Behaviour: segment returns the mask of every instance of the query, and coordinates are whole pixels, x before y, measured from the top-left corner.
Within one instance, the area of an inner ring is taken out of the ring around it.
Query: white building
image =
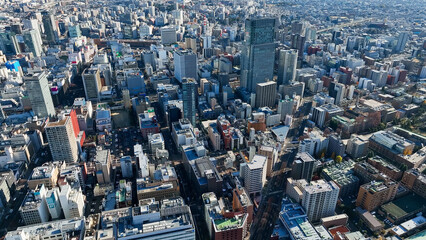
[[[149,162],[148,158],[144,152],[143,153],[142,145],[138,144],[134,145],[134,154],[137,159],[138,159],[140,171],[141,171],[141,177],[148,177],[149,175]]]
[[[148,135],[148,140],[151,153],[155,153],[157,149],[163,150],[165,149],[165,145],[163,137],[161,133],[155,133],[157,134]]]
[[[197,73],[198,69],[197,64],[197,58],[196,54],[191,51],[185,51],[178,51],[174,52],[174,75],[177,80],[181,83],[183,78],[192,78],[197,80],[198,79],[198,75]]]
[[[339,188],[333,181],[327,182],[323,180],[317,180],[319,181],[314,181],[307,185],[303,189],[303,194],[302,205],[306,211],[308,217],[310,221],[315,222],[320,220],[321,218],[331,216],[335,214],[335,209],[337,202],[339,194]]]
[[[240,169],[240,175],[244,180],[244,186],[247,190],[249,194],[253,194],[260,193],[266,181],[266,167],[267,157],[259,155],[255,155],[251,161],[252,162],[241,164]]]
[[[181,119],[177,122],[172,123],[172,137],[177,147],[179,147],[183,145],[190,145],[195,144],[196,140],[196,138],[193,127],[191,123],[188,119],[184,118],[182,119]]]
[[[66,219],[80,217],[83,217],[85,205],[83,195],[81,191],[81,189],[75,189],[70,186],[71,185],[66,184],[66,185],[61,186],[61,191],[59,195],[60,202]]]

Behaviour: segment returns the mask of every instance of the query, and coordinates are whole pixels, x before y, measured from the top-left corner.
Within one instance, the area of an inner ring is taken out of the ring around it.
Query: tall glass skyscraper
[[[31,76],[24,78],[28,95],[29,96],[34,114],[39,117],[52,117],[56,115],[55,110],[50,92],[50,89],[48,85],[47,73],[45,71],[36,73]]]
[[[196,110],[197,94],[198,96],[197,89],[197,84],[194,78],[184,78],[182,81],[182,87],[183,109],[183,114],[184,118],[187,118],[191,122],[193,126],[195,126],[196,118]]]
[[[242,63],[241,86],[247,88],[250,92],[255,92],[258,83],[266,82],[267,79],[272,80],[273,76],[275,52],[274,36],[275,26],[275,19],[269,18],[258,18],[254,19],[248,19],[245,23],[245,42],[242,51]]]

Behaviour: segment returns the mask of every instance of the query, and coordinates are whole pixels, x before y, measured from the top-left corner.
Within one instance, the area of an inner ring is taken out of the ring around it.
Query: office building
[[[185,205],[183,198],[177,198],[165,199],[160,202],[153,199],[147,199],[141,200],[138,207],[123,208],[102,212],[99,229],[97,232],[98,239],[115,239],[119,240],[132,239],[159,239],[170,240],[179,238],[180,239],[195,240],[195,227],[189,206]]]
[[[329,142],[327,151],[327,155],[330,156],[339,156],[343,157],[345,152],[345,146],[343,142],[339,136],[335,135],[331,135],[330,137],[329,135]]]
[[[205,221],[207,225],[209,232],[210,238],[213,239],[224,240],[228,239],[230,240],[243,239],[246,237],[248,228],[247,219],[248,221],[248,213],[239,213],[231,212],[222,204],[224,199],[217,199],[216,195],[213,192],[203,193],[202,197],[204,204],[204,213]],[[225,210],[227,213],[225,217]]]
[[[297,180],[300,179],[304,179],[308,181],[309,182],[311,181],[315,165],[315,160],[309,153],[305,152],[302,152],[297,154],[295,158],[291,167],[292,168],[291,175],[292,178]]]
[[[162,133],[155,133],[157,134],[152,134],[148,136],[148,140],[149,146],[151,153],[156,153],[157,149],[162,150],[166,149],[165,148],[165,144]]]
[[[25,226],[19,227],[14,231],[8,232],[5,238],[7,240],[22,240],[45,239],[53,239],[57,240],[62,239],[81,239],[85,238],[85,217],[79,218],[53,221],[40,224],[40,223],[29,226]]]
[[[341,83],[331,82],[328,89],[329,91],[329,96],[334,98],[335,100],[334,104],[337,105],[339,105],[343,99],[344,98],[345,90],[345,85]]]
[[[28,186],[28,188],[33,189],[35,189],[38,185],[43,184],[48,189],[50,189],[57,186],[57,182],[59,175],[59,170],[57,164],[54,164],[50,162],[51,163],[46,163],[42,165],[44,166],[35,167],[29,178],[27,182]]]
[[[354,159],[356,159],[366,155],[367,153],[369,141],[367,140],[369,139],[365,139],[361,136],[360,136],[353,134],[349,140],[348,140],[346,149],[346,153],[352,157]]]
[[[1,208],[5,209],[7,205],[10,201],[15,191],[15,185],[16,179],[12,170],[8,170],[10,171],[6,171],[0,172],[0,208]]]
[[[400,52],[404,51],[406,45],[408,40],[409,36],[408,32],[403,32],[398,35],[397,45],[395,47],[395,51],[396,53],[400,53]]]
[[[302,205],[306,211],[308,218],[313,222],[318,222],[321,218],[331,216],[335,214],[335,209],[337,202],[339,194],[339,187],[333,182],[326,182],[323,180],[317,180],[319,181],[314,181],[303,188],[303,194]]]
[[[35,115],[39,117],[51,117],[56,116],[56,114],[49,88],[47,76],[47,72],[46,71],[35,73],[32,75],[24,78],[26,85],[27,92],[31,103],[32,109]]]
[[[291,82],[295,81],[296,74],[297,60],[298,55],[297,50],[286,50],[282,49],[279,53],[278,74],[277,86],[278,85],[287,85]]]
[[[174,26],[165,26],[167,27],[162,27],[160,31],[161,31],[161,43],[167,45],[172,44],[177,42],[177,34],[176,27]],[[147,34],[145,33],[144,35],[146,36]]]
[[[258,83],[256,87],[256,96],[255,103],[256,101],[255,107],[258,108],[267,106],[272,108],[275,107],[275,103],[277,98],[277,83],[273,81],[270,81],[266,82]]]
[[[30,190],[27,194],[19,209],[19,212],[23,221],[24,221],[25,225],[37,224],[42,223],[49,221],[50,217],[46,202],[46,194],[47,190],[45,189],[44,185],[38,185],[35,190]]]
[[[247,163],[242,163],[240,166],[240,176],[244,181],[244,186],[249,194],[255,194],[260,193],[266,181],[266,170],[267,157],[259,155],[255,155],[251,161]]]
[[[60,203],[61,205],[66,219],[83,217],[84,213],[85,205],[84,198],[80,188],[76,189],[71,187],[70,185],[66,184],[61,187],[61,190],[59,196]]]
[[[31,29],[33,30],[28,30],[24,31],[22,35],[23,35],[25,50],[21,49],[21,51],[26,52],[31,52],[33,53],[35,57],[41,57],[41,55],[43,51],[42,46],[42,42],[40,42],[39,35],[41,33],[37,32],[39,30]]]
[[[97,180],[99,184],[108,183],[112,182],[111,181],[111,176],[112,166],[111,159],[110,150],[102,150],[98,149],[96,152],[95,160],[96,174]]]
[[[182,83],[182,87],[183,109],[183,117],[188,119],[191,123],[193,125],[197,124],[196,123],[196,115],[198,92],[198,88],[195,79],[185,78],[187,79],[183,79]]]
[[[330,239],[328,238],[323,238],[315,227],[310,223],[308,218],[309,216],[301,206],[297,203],[293,203],[287,199],[282,200],[281,210],[279,214],[279,218],[280,222],[284,227],[284,231],[287,231],[289,235],[289,239],[297,240],[300,239],[318,240],[325,239]]]
[[[276,147],[262,145],[259,149],[258,154],[267,157],[266,168],[266,176],[269,177],[270,177],[273,171],[275,164],[278,160],[278,155],[279,155],[278,151]]]
[[[328,104],[313,108],[312,118],[311,118],[314,123],[319,127],[324,127],[326,122],[330,120],[331,120],[332,117],[340,115],[343,115],[344,111],[344,110],[336,105],[332,104]]]
[[[58,39],[58,33],[54,16],[51,12],[45,11],[43,12],[42,13],[42,20],[44,31],[44,38],[49,44],[56,43]]]
[[[62,216],[62,207],[59,198],[59,188],[55,188],[57,187],[50,189],[49,189],[46,194],[46,201],[47,205],[50,215],[53,220],[60,219]]]
[[[372,211],[384,204],[394,199],[398,189],[399,183],[393,181],[389,179],[385,179],[387,180],[382,180],[374,181],[365,184],[360,187],[358,195],[356,201],[356,206],[359,206],[368,211]]]
[[[191,78],[197,80],[198,78],[198,74],[197,55],[191,51],[185,50],[183,51],[175,51],[174,54],[174,75],[176,79],[180,82],[182,82],[184,78]]]
[[[129,156],[124,156],[120,158],[120,163],[122,175],[123,178],[132,178],[133,176],[133,169],[132,158]]]
[[[296,104],[295,100],[286,96],[285,99],[281,100],[278,101],[277,113],[280,114],[281,121],[283,121],[285,120],[287,115],[292,116],[293,116],[294,109]]]
[[[134,145],[134,154],[139,165],[139,168],[141,177],[148,177],[149,175],[149,169],[148,167],[149,161],[148,157],[144,153],[142,147],[143,146],[139,144],[135,144],[137,145]]]
[[[1,31],[0,34],[0,49],[4,54],[9,55],[13,55],[19,53],[19,46],[17,41],[16,34],[12,32],[8,31]]]
[[[102,87],[100,72],[98,68],[89,68],[84,71],[82,75],[83,82],[86,99],[87,100],[93,101],[97,102],[100,101],[100,94]]]
[[[275,24],[275,19],[259,18],[255,19],[248,19],[245,23],[245,29],[246,35],[241,58],[241,86],[251,92],[255,92],[257,84],[265,82],[273,79],[275,48],[274,40]]]
[[[49,146],[53,161],[64,161],[68,163],[73,162],[77,162],[78,158],[78,151],[76,139],[73,130],[72,122],[70,117],[66,117],[56,122],[49,122],[45,129]]]
[[[68,28],[68,33],[70,38],[77,38],[82,36],[81,30],[79,24],[74,24],[76,25],[69,25]]]

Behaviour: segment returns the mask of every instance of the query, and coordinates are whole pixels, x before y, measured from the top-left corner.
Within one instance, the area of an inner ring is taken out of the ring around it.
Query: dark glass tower
[[[248,19],[245,23],[245,41],[242,53],[242,67],[241,86],[247,88],[250,92],[255,92],[258,83],[266,82],[267,79],[272,80],[273,76],[275,52],[274,36],[275,26],[275,19],[265,18],[258,18],[254,19]]]

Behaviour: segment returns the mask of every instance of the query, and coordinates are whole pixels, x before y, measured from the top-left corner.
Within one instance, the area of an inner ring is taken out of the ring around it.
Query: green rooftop
[[[228,228],[236,228],[240,226],[240,219],[232,218],[228,219],[218,219],[214,220],[214,222],[216,226],[217,229],[221,231],[222,230]]]

